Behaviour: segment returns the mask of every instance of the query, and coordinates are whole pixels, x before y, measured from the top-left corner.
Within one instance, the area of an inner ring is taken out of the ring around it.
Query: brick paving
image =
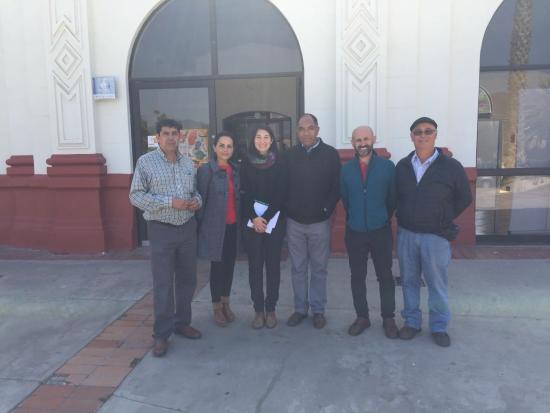
[[[12,413],[95,413],[111,395],[125,378],[152,347],[153,301],[151,292],[128,310],[118,319],[104,329],[101,333],[57,370],[46,382],[38,387],[14,409]]]

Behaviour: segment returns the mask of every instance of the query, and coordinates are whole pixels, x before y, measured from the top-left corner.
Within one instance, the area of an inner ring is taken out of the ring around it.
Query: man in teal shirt
[[[381,313],[385,335],[389,338],[398,338],[398,330],[394,320],[395,304],[395,284],[391,269],[392,263],[392,237],[390,220],[395,208],[394,163],[375,154],[373,148],[376,138],[370,126],[359,126],[352,132],[352,145],[355,151],[355,157],[344,165],[341,170],[340,183],[341,197],[346,213],[346,230],[345,239],[351,273],[351,286],[354,305],[357,317],[348,330],[350,335],[355,336],[360,334],[371,325],[366,294],[367,261],[370,252],[373,261],[377,278],[379,282],[381,305]]]

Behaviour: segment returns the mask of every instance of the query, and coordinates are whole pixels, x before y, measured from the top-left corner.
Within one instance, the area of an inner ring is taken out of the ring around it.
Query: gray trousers
[[[327,297],[326,290],[327,268],[330,250],[330,220],[312,224],[302,224],[287,218],[287,239],[291,265],[292,282],[294,294],[294,308],[296,312],[307,314],[309,306],[314,314],[324,314]],[[310,277],[308,281],[308,266],[309,266]]]
[[[153,280],[154,304],[154,338],[168,338],[177,325],[189,325],[191,321],[191,303],[197,282],[197,255],[196,218],[192,218],[183,225],[178,226],[152,221],[148,221],[148,232],[151,249],[151,260]]]

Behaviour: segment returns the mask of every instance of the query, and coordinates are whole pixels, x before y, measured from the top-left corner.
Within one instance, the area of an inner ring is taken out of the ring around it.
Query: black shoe
[[[450,336],[445,332],[432,332],[432,337],[435,343],[440,346],[443,347],[449,347],[451,343],[450,340]]]
[[[406,325],[404,326],[403,326],[399,332],[399,338],[403,339],[404,340],[409,340],[413,338],[419,333],[420,333],[421,329],[417,329]]]
[[[287,321],[287,325],[293,327],[299,325],[306,317],[307,319],[307,314],[303,314],[298,312],[294,312],[289,318]]]

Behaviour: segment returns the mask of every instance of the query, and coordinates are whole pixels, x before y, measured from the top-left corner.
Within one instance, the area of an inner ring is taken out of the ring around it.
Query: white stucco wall
[[[392,154],[394,162],[412,150],[408,129],[412,120],[422,115],[432,116],[439,124],[438,146],[448,146],[465,166],[475,166],[479,69],[479,54],[485,28],[502,0],[385,0],[385,70],[380,76],[383,125],[379,126],[379,138]],[[0,11],[0,138],[0,159],[4,161],[13,155],[34,154],[36,173],[46,173],[46,159],[53,153],[65,153],[56,150],[51,134],[50,103],[47,67],[48,53],[48,2],[43,0],[2,0]],[[114,76],[117,80],[117,99],[112,101],[96,101],[92,103],[95,135],[93,149],[106,157],[109,173],[128,173],[132,171],[128,70],[133,43],[141,26],[161,0],[101,0],[88,0],[86,13],[89,33],[89,55],[92,76]],[[296,33],[304,57],[304,72],[305,110],[318,115],[322,138],[339,148],[346,147],[345,140],[337,136],[336,19],[338,0],[272,0]],[[0,174],[5,173],[5,167],[0,167]],[[34,30],[20,30],[30,26]]]
[[[94,101],[95,128],[98,151],[105,156],[109,173],[128,173],[133,170],[132,159],[130,113],[130,100],[128,86],[128,78],[130,59],[134,42],[142,25],[161,0],[117,0],[115,8],[111,0],[94,0],[89,2],[89,14],[92,72],[92,76],[115,76],[117,83],[117,100]]]
[[[0,158],[0,173],[5,174],[5,160],[14,155],[34,155],[36,173],[45,173],[46,167],[45,161],[52,154],[49,138],[49,116],[47,74],[44,69],[46,56],[44,38],[47,33],[46,27],[47,3],[41,0],[2,0],[0,10]],[[30,30],[21,28],[33,28]]]
[[[320,134],[327,143],[334,145],[336,141],[335,134],[336,130],[335,117],[336,104],[335,93],[335,8],[335,0],[272,0],[272,2],[286,18],[296,34],[302,52],[304,63],[304,106],[305,112],[312,113],[317,116],[320,127]]]
[[[390,5],[388,29],[387,116],[388,148],[392,154],[392,160],[397,161],[413,149],[409,134],[409,127],[413,120],[421,116],[430,116],[438,122],[437,146],[448,146],[465,167],[475,167],[477,130],[477,103],[479,79],[479,56],[484,33],[489,22],[502,0],[448,0],[391,0]]]

